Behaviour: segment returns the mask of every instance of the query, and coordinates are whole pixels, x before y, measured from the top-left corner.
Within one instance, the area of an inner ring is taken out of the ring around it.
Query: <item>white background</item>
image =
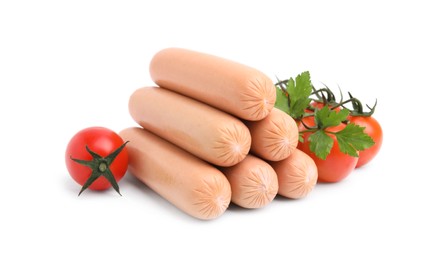
[[[437,111],[437,95],[439,59],[438,10],[435,1],[253,1],[0,1],[0,157],[1,165],[0,208],[0,259],[7,259],[206,259],[399,259],[439,259],[438,168]],[[137,88],[153,84],[148,73],[149,61],[155,52],[170,46],[183,47],[211,53],[241,62],[261,70],[273,79],[293,76],[308,69],[316,86],[322,83],[349,91],[370,105],[378,98],[376,117],[381,123],[385,133],[382,151],[372,163],[356,171],[341,183],[327,185],[319,184],[307,198],[296,201],[278,198],[261,210],[244,210],[232,205],[219,219],[201,222],[184,214],[128,174],[120,183],[122,197],[112,190],[101,193],[88,191],[77,197],[80,187],[70,178],[64,164],[64,152],[69,139],[82,128],[99,125],[118,131],[135,124],[128,113],[127,105],[130,94]]]

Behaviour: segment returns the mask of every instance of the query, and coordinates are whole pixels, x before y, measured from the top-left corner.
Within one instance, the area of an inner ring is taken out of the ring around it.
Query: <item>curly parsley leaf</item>
[[[342,152],[351,156],[358,157],[357,151],[361,151],[370,147],[375,143],[371,137],[363,131],[366,128],[355,124],[349,123],[345,128],[335,134],[336,137],[339,144],[340,149]]]

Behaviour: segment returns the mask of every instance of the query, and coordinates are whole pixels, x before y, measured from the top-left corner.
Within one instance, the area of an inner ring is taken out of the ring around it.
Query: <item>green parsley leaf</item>
[[[276,89],[276,94],[277,94],[275,106],[288,114],[295,119],[301,119],[305,111],[305,110],[311,101],[309,97],[313,90],[312,85],[310,79],[310,72],[306,71],[296,76],[295,80],[292,78],[289,79],[285,89],[282,89],[279,85]]]
[[[335,134],[341,151],[344,153],[354,157],[358,157],[357,151],[361,151],[370,147],[375,143],[369,135],[364,132],[365,127],[360,126],[352,123],[349,123],[344,129],[336,133]]]
[[[333,146],[334,140],[327,134],[326,134],[324,130],[318,130],[312,134],[308,137],[308,140],[310,144],[310,149],[315,155],[321,159],[325,160],[326,158],[329,154]]]
[[[306,94],[306,96],[309,96],[312,92],[313,90],[310,78],[310,74],[309,71],[306,71],[296,76],[296,88],[302,92],[300,93]]]
[[[295,81],[292,79],[290,79],[287,85],[287,91],[289,95],[290,99],[290,109],[289,114],[295,119],[300,119],[305,112],[305,110],[311,101],[309,97],[313,90],[310,78],[310,72],[306,71],[296,76]]]
[[[347,109],[343,109],[338,112],[334,110],[331,110],[328,106],[324,106],[321,110],[317,110],[316,109],[315,116],[316,123],[319,129],[326,129],[327,127],[336,126],[340,124],[347,119],[347,118],[349,114],[349,110]]]
[[[298,141],[302,143],[304,142],[304,140],[303,133],[300,133],[299,131]]]
[[[275,107],[276,107],[286,113],[289,114],[288,96],[287,95],[280,87],[276,87],[276,98]]]

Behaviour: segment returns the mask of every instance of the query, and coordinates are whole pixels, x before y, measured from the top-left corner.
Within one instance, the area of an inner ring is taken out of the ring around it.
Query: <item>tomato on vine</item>
[[[344,108],[342,104],[352,101],[336,102],[335,98],[329,88],[315,91],[311,83],[309,72],[304,72],[297,76],[295,80],[291,78],[287,81],[282,81],[277,83],[277,98],[275,106],[288,114],[296,120],[300,133],[298,148],[307,153],[310,157],[314,159],[318,169],[319,181],[324,182],[337,182],[345,178],[354,169],[358,162],[359,152],[364,150],[374,145],[374,141],[365,131],[365,127],[349,122],[347,117],[351,114],[349,109]],[[320,94],[327,91],[327,97],[323,96],[323,102]],[[311,95],[316,95],[318,99],[316,100],[311,99]]]

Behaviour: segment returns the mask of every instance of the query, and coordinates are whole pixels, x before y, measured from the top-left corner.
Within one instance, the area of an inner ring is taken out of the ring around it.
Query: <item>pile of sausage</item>
[[[214,219],[223,214],[231,202],[245,208],[260,208],[270,203],[277,194],[288,198],[297,199],[305,197],[315,187],[317,180],[317,169],[313,160],[296,148],[298,141],[298,130],[295,122],[290,116],[274,107],[276,99],[276,90],[272,81],[258,70],[236,62],[207,54],[179,48],[170,48],[159,51],[152,59],[150,65],[150,75],[157,86],[140,88],[131,95],[129,102],[129,110],[132,117],[140,126],[124,129],[120,134],[125,141],[130,141],[127,146],[129,157],[129,171],[141,181],[187,214],[200,219]]]

